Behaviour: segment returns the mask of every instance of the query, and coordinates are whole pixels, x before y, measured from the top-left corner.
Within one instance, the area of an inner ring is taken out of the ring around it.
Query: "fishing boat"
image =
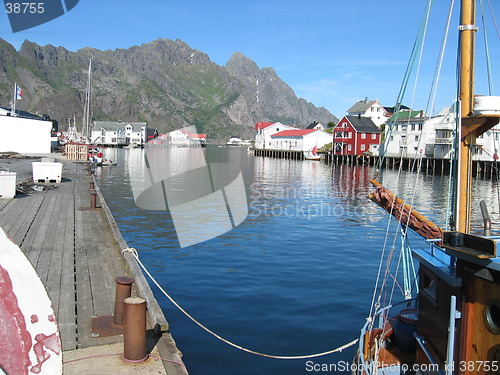
[[[247,140],[243,140],[240,138],[236,136],[232,136],[226,143],[226,145],[231,146],[250,146],[251,144],[251,142]]]
[[[388,236],[382,256],[369,314],[360,334],[357,352],[353,361],[352,374],[384,374],[471,374],[487,375],[500,373],[500,259],[497,247],[500,236],[492,236],[491,223],[485,202],[481,202],[484,227],[480,233],[471,233],[472,210],[472,158],[477,138],[500,122],[498,98],[474,96],[474,68],[476,28],[476,0],[462,0],[460,10],[458,68],[458,86],[455,110],[455,149],[450,176],[450,206],[447,227],[441,228],[412,207],[411,200],[406,202],[376,180],[372,180],[375,190],[369,198],[388,211],[400,240],[391,244]],[[421,249],[409,248],[408,236],[412,231],[424,240]],[[400,284],[401,277],[393,273],[394,268],[402,268],[405,276]],[[401,301],[396,300],[394,289],[401,289]],[[418,271],[411,266],[416,260],[419,264]],[[399,247],[401,251],[398,258],[395,249]]]
[[[101,166],[116,166],[117,164],[117,163],[111,160],[105,159],[103,160],[102,161]]]
[[[316,146],[311,149],[307,151],[304,151],[304,159],[309,160],[319,160],[321,159],[321,155],[317,153],[317,148]]]

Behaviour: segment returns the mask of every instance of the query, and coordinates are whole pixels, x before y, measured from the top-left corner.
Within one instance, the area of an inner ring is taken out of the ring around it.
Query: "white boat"
[[[321,155],[317,153],[317,148],[316,146],[311,149],[303,152],[304,158],[304,159],[309,160],[319,160],[321,159]]]
[[[101,166],[116,166],[117,164],[117,163],[110,160],[105,159],[103,160],[102,161]]]
[[[251,144],[251,142],[247,140],[243,140],[237,137],[234,137],[234,136],[230,138],[228,142],[226,142],[226,145],[231,146],[250,146]]]
[[[42,374],[53,375],[62,374],[62,351],[60,337],[54,311],[47,293],[35,270],[20,248],[8,237],[1,227],[0,230],[0,290],[1,294],[0,305],[0,325],[2,332],[2,339],[0,343],[0,373],[11,374]]]
[[[99,148],[90,146],[89,148],[88,159],[90,163],[96,166],[101,166],[103,162],[103,154]]]
[[[375,190],[369,198],[392,214],[383,248],[369,314],[359,336],[359,346],[353,362],[352,373],[360,375],[385,374],[398,374],[488,375],[500,373],[500,257],[497,248],[500,236],[491,236],[491,224],[485,203],[481,202],[485,230],[481,235],[471,234],[472,204],[472,160],[476,139],[499,123],[500,113],[496,100],[475,97],[481,110],[474,110],[474,50],[476,34],[475,19],[476,0],[461,0],[461,12],[459,26],[459,89],[460,97],[456,99],[455,110],[456,157],[451,162],[453,166],[450,178],[449,205],[443,229],[429,220],[407,203],[373,179]],[[408,239],[410,230],[423,237],[422,248],[411,248]],[[386,139],[390,136],[391,127],[388,123]],[[418,194],[416,185],[411,191]],[[395,297],[400,292],[399,302]],[[403,276],[397,273],[401,268]]]

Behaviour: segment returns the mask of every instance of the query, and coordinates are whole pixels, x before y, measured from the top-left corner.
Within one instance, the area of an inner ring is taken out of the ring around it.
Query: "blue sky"
[[[272,67],[283,80],[290,85],[298,96],[326,108],[340,118],[353,103],[364,98],[377,99],[386,107],[394,104],[427,0],[349,0],[204,0],[173,1],[169,0],[80,0],[79,4],[64,16],[29,30],[12,34],[5,12],[0,15],[0,36],[18,49],[25,39],[44,45],[50,44],[74,51],[87,46],[103,50],[129,47],[149,42],[158,38],[181,39],[192,47],[205,53],[217,64],[224,65],[234,52],[241,52],[256,62],[261,67]],[[436,106],[441,108],[451,103],[454,93],[455,70],[453,61],[456,48],[456,9],[450,32],[450,43],[446,57],[448,64],[443,67],[441,88],[438,92]],[[442,36],[450,1],[435,0],[429,33],[430,37],[425,46],[429,54],[436,55]],[[488,11],[486,22],[493,31],[489,37],[491,60],[497,63],[500,57],[500,43]],[[424,59],[420,75],[422,82],[428,82],[434,73],[435,57]],[[426,98],[411,100],[412,86],[404,103],[416,109],[425,109]],[[500,17],[500,1],[490,0],[495,16]],[[484,84],[478,83],[477,93],[485,93]],[[489,9],[488,0],[484,0],[485,10]],[[484,75],[484,63],[478,74]],[[422,90],[427,90],[425,84],[419,84]]]

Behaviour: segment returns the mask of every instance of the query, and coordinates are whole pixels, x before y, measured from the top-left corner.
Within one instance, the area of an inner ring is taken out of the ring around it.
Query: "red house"
[[[355,116],[344,116],[335,127],[333,131],[333,150],[334,154],[347,155],[362,155],[368,152],[371,145],[378,145],[380,142],[381,131],[369,117]]]

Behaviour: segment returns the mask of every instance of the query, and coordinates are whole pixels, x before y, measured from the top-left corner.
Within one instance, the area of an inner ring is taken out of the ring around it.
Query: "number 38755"
[[[45,9],[44,8],[44,2],[36,2],[32,3],[28,2],[22,2],[20,3],[5,3],[6,8],[6,12],[9,14],[13,13],[16,14],[37,14],[44,13]]]

